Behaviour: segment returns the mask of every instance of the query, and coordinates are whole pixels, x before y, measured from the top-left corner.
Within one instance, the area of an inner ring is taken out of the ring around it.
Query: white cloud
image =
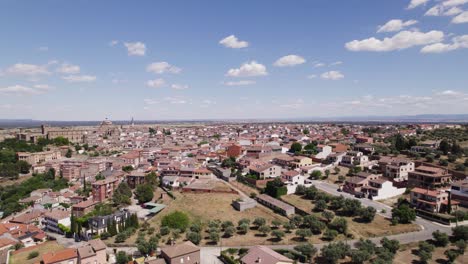
[[[450,7],[462,5],[468,3],[468,0],[447,0],[443,2],[442,5]]]
[[[177,73],[181,72],[181,69],[168,63],[169,62],[162,61],[164,62],[155,62],[148,65],[146,69],[147,72],[152,72],[157,74],[170,73]]]
[[[444,37],[444,33],[440,31],[433,30],[426,33],[422,32],[412,31],[402,31],[391,37],[384,38],[383,40],[377,39],[373,37],[371,38],[360,40],[354,40],[345,44],[346,48],[351,51],[363,51],[384,52],[404,49],[409,48],[414,46],[418,46],[441,42]]]
[[[337,61],[335,62],[330,64],[330,66],[335,66],[343,64],[343,62],[341,61]]]
[[[163,100],[168,102],[172,104],[184,104],[188,103],[188,101],[182,98],[176,97],[165,97]]]
[[[188,85],[176,84],[172,84],[171,87],[172,89],[179,90],[184,90],[189,88],[189,86]]]
[[[288,55],[280,58],[274,63],[274,66],[282,67],[289,66],[293,66],[302,64],[306,62],[306,61],[303,57],[296,55]]]
[[[223,84],[227,86],[243,86],[255,84],[257,82],[250,80],[241,80],[239,81],[232,81],[224,82]]]
[[[109,42],[109,46],[114,47],[112,46],[116,46],[119,42],[118,40],[112,40]]]
[[[159,102],[159,101],[154,99],[148,98],[143,100],[145,104],[150,105],[158,104]]]
[[[229,48],[236,48],[234,49],[244,48],[249,46],[249,43],[245,41],[240,41],[235,35],[231,35],[219,41],[219,44]]]
[[[452,43],[448,44],[444,43],[437,43],[425,46],[421,49],[421,53],[442,53],[451,51],[464,48],[468,48],[468,35],[461,35],[463,36],[459,36],[452,38]]]
[[[34,85],[34,88],[44,91],[46,91],[52,89],[52,87],[46,84],[38,84]]]
[[[310,74],[312,75],[308,75],[307,78],[310,79],[314,79],[318,76],[314,74]]]
[[[462,93],[452,90],[447,90],[443,91],[439,93],[438,94],[438,95],[449,96],[457,96],[461,94]]]
[[[298,109],[302,107],[303,107],[304,103],[303,99],[298,99],[295,101],[290,103],[278,105],[283,108]]]
[[[11,86],[0,88],[0,94],[11,95],[30,95],[41,94],[47,91],[49,89],[44,89],[44,87],[40,88],[34,87],[36,88],[32,88],[20,85],[13,85],[15,86]]]
[[[56,69],[57,72],[65,74],[78,74],[80,71],[80,66],[76,65],[69,64],[67,63],[63,63],[60,67]]]
[[[429,9],[425,14],[425,16],[451,16],[456,15],[464,11],[457,7],[447,7],[442,4],[439,4]]]
[[[159,78],[158,79],[150,80],[148,80],[146,84],[148,87],[157,88],[163,87],[165,85],[165,81],[163,79]]]
[[[325,64],[320,62],[316,62],[313,66],[316,68],[323,67],[325,66]]]
[[[68,75],[61,78],[68,82],[94,82],[97,78],[96,76],[88,75]]]
[[[226,76],[237,77],[246,77],[263,76],[268,75],[266,68],[263,64],[260,64],[255,61],[250,61],[252,62],[248,62],[241,65],[240,68],[234,68],[229,70],[226,74]]]
[[[410,4],[408,5],[407,9],[412,9],[418,7],[418,6],[426,4],[426,3],[430,1],[428,0],[411,0]]]
[[[327,80],[339,80],[344,78],[344,76],[341,72],[337,71],[329,71],[322,74],[321,73],[321,78]]]
[[[453,18],[451,22],[455,24],[468,23],[468,11],[463,11],[465,12],[461,13]]]
[[[29,76],[44,75],[49,75],[50,73],[47,68],[49,64],[45,65],[26,64],[22,63],[17,63],[7,68],[5,72],[8,74],[17,75],[25,75]]]
[[[125,42],[124,44],[128,51],[128,55],[131,56],[144,56],[146,51],[146,46],[144,43],[140,42]]]
[[[384,25],[380,26],[379,26],[377,31],[378,33],[385,32],[394,32],[402,30],[402,29],[418,23],[418,21],[414,20],[402,21],[404,20],[398,19],[393,19],[389,21]]]

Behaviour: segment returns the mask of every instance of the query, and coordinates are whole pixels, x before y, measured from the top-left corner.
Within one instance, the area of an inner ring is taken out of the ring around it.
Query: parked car
[[[355,197],[358,198],[364,198],[365,196],[365,194],[361,192],[357,192],[356,194],[355,192]]]

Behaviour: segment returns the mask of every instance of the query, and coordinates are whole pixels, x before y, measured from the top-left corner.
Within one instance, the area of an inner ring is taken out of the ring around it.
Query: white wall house
[[[375,200],[381,200],[386,199],[400,195],[404,193],[406,189],[404,188],[398,188],[394,186],[392,182],[383,178],[379,178],[374,180],[369,180],[368,184],[369,185],[361,188],[362,192],[372,195],[372,199]]]

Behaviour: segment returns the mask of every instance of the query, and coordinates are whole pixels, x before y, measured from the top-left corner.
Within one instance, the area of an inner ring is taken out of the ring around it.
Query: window
[[[184,263],[184,259],[182,257],[180,260],[180,263]]]

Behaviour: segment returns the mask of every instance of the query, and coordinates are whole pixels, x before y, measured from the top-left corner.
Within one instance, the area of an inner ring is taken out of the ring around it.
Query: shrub
[[[28,254],[28,259],[32,259],[37,257],[39,256],[39,252],[37,251],[33,251]]]

